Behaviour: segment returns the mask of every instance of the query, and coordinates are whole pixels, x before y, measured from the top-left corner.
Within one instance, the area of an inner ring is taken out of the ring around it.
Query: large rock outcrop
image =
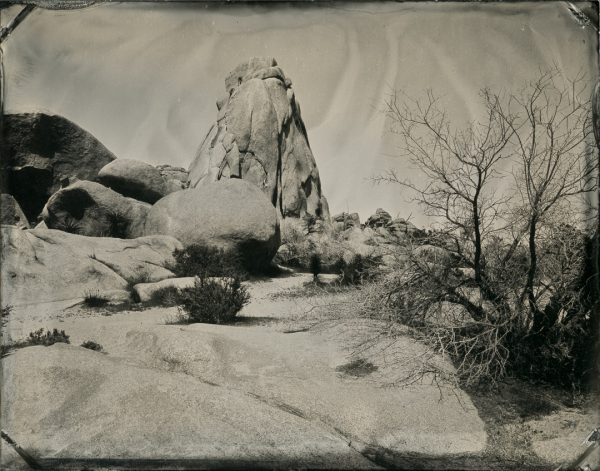
[[[79,469],[123,468],[123,461],[150,460],[165,469],[181,469],[182,461],[187,459],[188,469],[304,468],[319,469],[378,469],[373,464],[317,420],[313,421],[294,414],[295,408],[273,405],[267,400],[234,387],[218,387],[186,374],[138,365],[139,361],[120,361],[119,356],[106,355],[73,345],[56,344],[50,347],[32,347],[21,349],[3,359],[2,408],[3,426],[18,443],[36,457],[45,458],[46,469],[70,468],[70,463],[60,467],[60,458],[79,459]],[[2,457],[4,469],[17,470],[23,461],[7,447],[8,452]],[[145,341],[145,333],[127,329],[132,338]],[[206,339],[200,335],[209,347],[223,342],[216,337]],[[204,352],[204,344],[196,344],[196,352]],[[106,458],[116,460],[114,466],[104,464]],[[90,466],[81,465],[87,459],[91,460]],[[155,347],[143,347],[152,352]]]
[[[97,181],[102,184],[125,196],[129,197],[152,204],[171,192],[165,179],[159,169],[147,163],[129,159],[116,159],[101,169],[98,174]]]
[[[94,180],[100,169],[115,159],[114,155],[92,135],[72,122],[60,116],[37,113],[24,113],[22,114],[8,114],[3,117],[3,132],[0,151],[2,156],[0,188],[2,192],[12,194],[19,203],[30,222],[34,223],[49,197],[62,187],[77,180]]]
[[[237,67],[225,80],[225,87],[228,95],[217,102],[218,113],[217,121],[210,129],[189,169],[189,180],[191,188],[199,188],[207,183],[226,179],[239,178],[251,182],[261,189],[283,217],[298,217],[311,216],[329,221],[329,209],[322,192],[318,169],[310,147],[305,126],[301,117],[300,108],[290,81],[273,58],[253,58]]]
[[[84,181],[80,181],[60,190],[51,197],[42,212],[42,216],[48,228],[61,230],[87,236],[102,237],[133,238],[141,236],[146,216],[151,206],[146,203],[124,196],[96,182]]]
[[[184,246],[199,244],[218,248],[235,253],[241,257],[251,269],[260,270],[268,266],[280,245],[280,231],[277,213],[266,197],[254,184],[238,179],[228,179],[227,181],[208,183],[194,189],[187,189],[172,193],[157,202],[150,210],[146,218],[144,235],[161,234],[173,236],[182,242]]]
[[[160,236],[143,237],[130,240],[107,238],[87,237],[50,229],[21,230],[13,226],[1,226],[2,250],[0,254],[2,267],[1,288],[3,305],[19,305],[80,298],[87,292],[107,292],[126,289],[130,283],[134,283],[142,279],[146,281],[156,281],[175,276],[168,268],[174,263],[173,251],[182,247],[180,243],[172,237]]]

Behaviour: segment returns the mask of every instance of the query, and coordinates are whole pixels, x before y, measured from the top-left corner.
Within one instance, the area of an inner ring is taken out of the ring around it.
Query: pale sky
[[[394,158],[395,144],[380,111],[386,96],[393,87],[416,96],[428,87],[444,97],[453,119],[466,121],[478,117],[477,97],[480,87],[515,89],[536,76],[539,69],[555,66],[569,77],[582,70],[590,77],[596,77],[596,33],[576,23],[563,2],[497,4],[370,3],[337,4],[333,6],[271,4],[266,6],[231,5],[107,4],[76,11],[34,11],[3,45],[5,52],[6,112],[42,111],[62,115],[89,131],[120,158],[140,159],[152,163],[188,167],[217,113],[215,103],[225,92],[223,78],[239,63],[253,56],[274,56],[293,84],[332,214],[344,211],[359,212],[363,220],[381,206],[396,216],[411,217],[418,225],[425,222],[415,205],[407,201],[409,195],[398,186],[373,186],[369,178],[388,168],[399,169],[410,177],[414,173],[401,158]],[[12,8],[4,14],[3,23],[18,10]]]

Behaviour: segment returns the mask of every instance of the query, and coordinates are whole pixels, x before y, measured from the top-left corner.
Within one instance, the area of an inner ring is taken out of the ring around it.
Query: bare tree
[[[589,157],[589,143],[593,132],[589,84],[580,77],[570,81],[562,79],[554,70],[543,74],[533,82],[518,96],[511,95],[506,106],[499,109],[499,113],[513,132],[514,152],[520,164],[515,175],[522,213],[526,216],[523,227],[528,237],[529,263],[527,277],[519,301],[527,300],[533,319],[532,331],[537,332],[550,326],[555,320],[546,316],[539,304],[540,293],[536,293],[536,281],[538,273],[538,233],[546,218],[554,212],[564,210],[566,205],[581,203],[574,198],[595,190],[597,183],[596,178],[597,166]],[[572,217],[582,216],[584,212],[575,208]]]
[[[452,324],[442,320],[446,335],[440,333],[439,319],[428,325],[441,351],[450,351],[472,370],[477,362],[485,362],[486,366],[479,368],[482,376],[503,376],[512,362],[528,363],[524,356],[541,346],[557,322],[566,322],[564,313],[578,303],[577,287],[572,274],[582,269],[585,234],[580,230],[570,231],[571,237],[578,237],[577,243],[564,238],[568,232],[557,221],[576,223],[584,217],[583,196],[597,188],[597,159],[589,159],[589,141],[593,131],[589,85],[580,77],[570,81],[564,80],[555,70],[541,74],[517,93],[493,92],[488,89],[481,90],[482,118],[461,128],[453,126],[439,101],[430,90],[420,100],[395,92],[386,103],[386,113],[394,133],[399,136],[401,155],[409,160],[424,176],[421,184],[404,179],[393,169],[375,180],[393,182],[410,189],[427,214],[441,221],[426,243],[445,250],[451,256],[432,261],[425,250],[411,250],[393,289],[404,294],[396,297],[398,309],[407,311],[406,298],[411,298],[411,323],[416,319],[415,306],[421,311],[421,323],[431,309],[444,303],[461,306],[471,317]],[[512,178],[514,192],[500,192],[498,183],[501,178]],[[519,355],[507,346],[519,345]],[[562,252],[553,254],[549,246]],[[510,174],[504,168],[514,168]]]
[[[504,303],[502,296],[494,290],[487,275],[484,248],[484,241],[498,230],[503,208],[508,202],[508,198],[497,194],[494,181],[502,176],[498,169],[501,163],[511,157],[509,144],[514,133],[514,117],[506,116],[503,112],[499,96],[494,95],[488,90],[482,90],[480,95],[485,108],[485,119],[458,130],[452,127],[445,112],[439,106],[439,100],[428,90],[424,99],[418,100],[394,94],[387,103],[387,115],[393,124],[393,132],[401,137],[402,154],[424,174],[425,182],[421,185],[402,179],[393,169],[377,180],[398,183],[412,190],[427,215],[439,218],[444,223],[437,236],[453,243],[450,248],[446,243],[446,248],[454,251],[465,265],[473,269],[476,282],[485,298],[500,305]],[[484,315],[478,307],[479,314],[464,301],[465,306],[479,319]]]

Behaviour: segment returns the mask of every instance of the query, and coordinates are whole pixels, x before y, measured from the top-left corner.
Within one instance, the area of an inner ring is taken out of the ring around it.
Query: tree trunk
[[[535,335],[543,330],[547,327],[544,313],[538,308],[535,296],[534,285],[538,267],[537,266],[537,229],[538,219],[536,215],[533,215],[530,222],[529,239],[529,257],[530,257],[526,283],[524,291],[524,299],[525,297],[529,308],[530,315],[533,319],[531,330],[531,332]]]

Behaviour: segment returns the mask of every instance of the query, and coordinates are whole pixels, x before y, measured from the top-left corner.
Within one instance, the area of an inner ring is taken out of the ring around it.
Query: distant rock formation
[[[158,201],[149,211],[145,222],[144,235],[164,234],[174,237],[186,246],[197,244],[218,248],[239,255],[251,270],[260,271],[268,267],[280,244],[280,229],[276,211],[261,191],[253,184],[237,179],[229,179],[225,182],[208,183],[196,189],[188,189],[172,193]]]
[[[198,188],[209,182],[239,177],[256,185],[264,192],[282,217],[313,217],[329,221],[329,208],[322,192],[318,169],[312,153],[298,103],[291,82],[273,58],[253,58],[234,69],[225,80],[225,87],[228,94],[217,102],[218,114],[216,123],[210,129],[189,169],[190,188]]]
[[[2,267],[1,288],[3,304],[18,305],[70,299],[82,298],[89,292],[101,295],[109,292],[127,290],[129,285],[142,278],[146,281],[157,281],[175,276],[168,268],[174,264],[173,251],[182,247],[175,238],[163,236],[144,237],[128,240],[108,238],[87,237],[49,229],[22,230],[12,226],[3,226],[1,230],[2,254]]]
[[[60,116],[38,113],[6,114],[3,119],[3,132],[0,151],[2,158],[0,189],[3,193],[9,193],[15,197],[30,222],[34,223],[50,196],[60,189],[76,180],[94,180],[100,169],[115,159],[114,155],[92,135],[72,122]]]
[[[378,208],[375,213],[368,218],[365,223],[365,226],[371,228],[384,227],[392,221],[391,215],[386,211],[381,208]]]
[[[381,208],[378,208],[375,213],[368,218],[365,223],[365,228],[370,228],[377,231],[384,236],[388,234],[401,239],[408,237],[413,239],[422,237],[426,234],[423,230],[419,229],[412,223],[401,218],[393,219],[389,213]]]
[[[353,227],[361,228],[360,218],[358,213],[348,213],[344,212],[336,215],[332,217],[333,228],[338,231],[343,231]]]

